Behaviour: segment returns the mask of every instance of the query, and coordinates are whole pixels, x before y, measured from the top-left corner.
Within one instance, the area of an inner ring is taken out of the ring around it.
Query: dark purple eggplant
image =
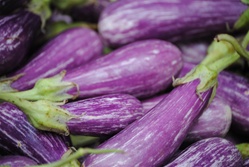
[[[99,57],[102,55],[103,45],[101,42],[101,40],[95,31],[87,28],[72,28],[61,33],[44,45],[40,50],[36,52],[33,59],[24,66],[12,74],[10,75],[12,76],[20,74],[24,74],[25,75],[16,80],[11,84],[11,87],[18,90],[26,90],[33,87],[36,81],[40,79],[52,76],[64,70],[70,70],[79,66],[82,66],[90,61]]]
[[[159,166],[165,161],[170,159],[173,154],[179,147],[183,141],[194,120],[199,116],[209,99],[211,94],[210,90],[203,93],[202,95],[203,102],[196,94],[196,87],[199,82],[196,80],[175,88],[171,93],[145,115],[141,118],[131,124],[123,130],[109,139],[98,147],[100,149],[111,148],[125,151],[125,154],[115,153],[111,153],[107,155],[92,155],[88,156],[83,164],[84,167],[93,166],[125,166],[129,167],[134,166]]]
[[[11,72],[21,65],[28,53],[35,36],[38,30],[40,29],[41,25],[41,21],[38,15],[28,11],[20,11],[20,12],[12,14],[12,15],[5,16],[0,18],[0,34],[2,34],[0,37],[0,76],[8,73]]]
[[[234,144],[227,140],[222,138],[215,137],[213,138],[209,138],[201,140],[195,143],[184,150],[178,157],[164,167],[173,167],[182,166],[195,167],[200,166],[205,167],[209,167],[213,166],[218,167],[242,167],[243,161],[242,157],[239,151]]]
[[[137,0],[121,0],[106,7],[102,13],[98,23],[98,29],[106,44],[113,47],[119,47],[125,44],[140,40],[153,38],[165,39],[172,42],[180,41],[205,37],[208,36],[213,36],[218,33],[222,33],[227,32],[227,26],[232,27],[243,11],[248,7],[239,1],[229,0],[221,0],[217,1],[209,0],[202,1],[190,0],[179,1],[165,0],[145,0],[141,1]]]
[[[203,112],[193,125],[189,131],[187,136],[185,140],[185,142],[191,142],[191,143],[199,140],[211,137],[224,137],[228,132],[229,131],[232,120],[232,114],[230,106],[221,98],[217,96],[212,100],[210,104]],[[163,94],[153,98],[142,101],[143,107],[146,112],[157,105],[161,100],[167,96],[169,95],[167,94]]]
[[[9,14],[15,10],[17,9],[24,8],[26,4],[30,1],[28,0],[0,0],[0,15],[4,15]]]
[[[130,95],[126,94],[110,94],[78,101],[68,103],[62,106],[65,109],[74,115],[77,115],[78,117],[70,119],[67,123],[68,128],[70,134],[85,135],[93,135],[95,136],[108,135],[116,133],[124,128],[129,124],[141,117],[145,114],[142,108],[141,102],[134,97]]]
[[[37,165],[37,163],[33,160],[25,156],[15,155],[8,155],[10,156],[6,156],[0,157],[0,166],[5,166],[3,165],[10,167],[26,167],[34,165]]]
[[[7,150],[13,154],[17,154],[27,156],[35,161],[39,164],[48,163],[53,162],[57,160],[60,160],[63,155],[69,150],[69,148],[66,143],[67,143],[65,139],[61,136],[53,133],[41,131],[36,129],[29,123],[27,118],[22,111],[15,106],[9,103],[1,103],[0,108],[1,112],[0,117],[1,122],[0,127],[0,148],[3,150]]]

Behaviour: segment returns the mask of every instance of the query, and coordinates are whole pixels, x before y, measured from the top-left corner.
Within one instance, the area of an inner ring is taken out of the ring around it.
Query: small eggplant
[[[4,156],[0,157],[0,166],[16,167],[26,167],[34,165],[37,165],[37,163],[33,160],[25,156],[15,155],[7,155],[9,156]]]

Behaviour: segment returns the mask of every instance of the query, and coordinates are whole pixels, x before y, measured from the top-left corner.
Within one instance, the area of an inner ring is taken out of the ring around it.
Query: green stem
[[[235,23],[233,27],[234,30],[240,30],[238,29],[248,28],[249,22],[249,8],[247,9],[243,12],[239,18]]]
[[[112,153],[123,153],[123,151],[119,150],[110,150],[112,149],[108,150],[94,149],[88,148],[79,148],[77,151],[66,158],[62,159],[59,161],[49,164],[40,165],[32,166],[30,167],[64,167],[62,166],[66,165],[72,161],[77,159],[87,154],[95,154]]]
[[[216,40],[219,41],[224,41],[228,42],[233,46],[235,51],[239,53],[238,54],[242,56],[248,60],[249,60],[249,53],[245,50],[246,49],[242,47],[240,43],[239,45],[239,43],[233,36],[226,34],[220,34],[216,36]]]
[[[237,144],[236,146],[240,152],[243,158],[246,159],[244,158],[249,158],[249,143],[240,143],[242,144]]]
[[[243,48],[245,48],[246,49],[249,43],[249,31],[248,31],[243,39],[241,44]]]

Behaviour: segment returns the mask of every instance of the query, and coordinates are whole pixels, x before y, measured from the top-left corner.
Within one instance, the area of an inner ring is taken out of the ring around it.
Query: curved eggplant
[[[6,156],[0,157],[0,166],[16,167],[26,167],[34,165],[37,165],[37,163],[33,160],[25,156],[15,155],[10,155]]]
[[[6,16],[0,18],[0,34],[2,34],[0,37],[0,76],[11,72],[21,65],[28,53],[37,32],[37,30],[39,30],[41,26],[41,21],[39,16],[28,11],[19,11],[19,12]]]
[[[243,161],[242,157],[239,151],[234,144],[227,140],[222,138],[215,137],[213,138],[209,138],[201,140],[195,143],[184,150],[178,157],[168,164],[163,167],[178,167],[183,166],[194,167],[198,166],[207,167],[213,166],[218,167],[242,167]]]
[[[205,36],[213,36],[218,33],[227,32],[227,26],[233,27],[233,25],[242,13],[248,7],[239,1],[229,0],[221,0],[217,1],[209,0],[200,1],[192,0],[177,1],[167,0],[145,0],[141,1],[133,0],[122,0],[114,3],[105,8],[105,9],[102,13],[98,23],[98,29],[105,42],[108,46],[117,47],[139,40],[159,38],[160,39],[165,39],[172,42],[181,41],[190,39],[201,38]]]
[[[11,84],[11,87],[18,90],[26,90],[34,86],[35,82],[41,78],[44,78],[52,76],[64,70],[72,70],[72,69],[85,64],[92,60],[97,58],[102,55],[103,45],[100,38],[95,31],[87,28],[72,28],[61,33],[44,45],[39,51],[35,53],[34,58],[24,66],[11,75],[12,76],[20,74],[24,74],[25,75],[16,80]]]
[[[1,112],[0,117],[1,122],[0,127],[0,148],[9,152],[13,154],[17,154],[27,156],[35,161],[39,164],[47,163],[57,161],[55,160],[60,160],[63,155],[69,150],[66,140],[61,136],[53,133],[41,131],[35,128],[28,122],[27,118],[22,111],[20,111],[17,107],[10,103],[1,103],[0,108]]]

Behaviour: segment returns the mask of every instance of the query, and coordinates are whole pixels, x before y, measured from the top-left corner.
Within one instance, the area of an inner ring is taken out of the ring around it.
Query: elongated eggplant
[[[5,166],[3,165],[10,167],[26,167],[34,165],[37,165],[37,163],[33,160],[25,156],[15,155],[10,155],[6,156],[0,157],[0,166]]]
[[[4,15],[3,14],[5,15],[10,13],[17,9],[22,8],[26,5],[27,5],[27,4],[29,0],[0,0],[0,15]]]
[[[79,116],[69,120],[67,124],[70,134],[87,135],[96,135],[94,136],[108,135],[116,133],[124,128],[129,124],[141,117],[145,114],[143,111],[141,103],[139,100],[132,96],[127,94],[110,94],[78,101],[65,104],[66,105],[61,106],[72,114]]]
[[[41,131],[35,128],[28,122],[27,118],[22,111],[15,106],[9,103],[1,103],[0,108],[1,112],[0,117],[1,122],[0,127],[0,148],[3,150],[7,150],[13,154],[17,154],[27,156],[35,161],[39,164],[47,163],[55,161],[60,159],[69,149],[64,138],[61,136],[53,133]]]
[[[90,155],[83,164],[85,167],[92,166],[125,166],[129,167],[134,166],[156,166],[161,165],[163,161],[168,160],[181,144],[186,136],[189,129],[194,121],[200,114],[202,110],[206,105],[211,93],[211,91],[204,92],[202,95],[203,101],[195,94],[196,87],[199,82],[197,80],[181,86],[173,90],[173,92],[152,109],[144,116],[130,125],[122,131],[102,144],[98,148],[102,149],[109,148],[113,148],[124,151],[124,154],[117,153],[113,153],[106,155]]]
[[[190,146],[181,153],[178,157],[164,167],[175,167],[186,166],[190,167],[203,166],[228,167],[241,167],[243,163],[243,160],[241,155],[239,151],[234,144],[227,140],[222,138],[215,137],[213,138],[209,138],[201,140],[197,142]]]
[[[208,0],[203,1],[187,0],[182,1],[162,0],[146,0],[142,1],[134,0],[122,0],[107,6],[102,13],[98,23],[98,29],[106,44],[113,47],[119,47],[122,45],[139,40],[155,38],[164,39],[173,42],[208,36],[223,32],[227,32],[227,26],[232,27],[235,22],[243,11],[248,7],[239,1],[229,0],[212,1]]]
[[[16,69],[24,60],[30,48],[35,36],[41,25],[41,21],[38,15],[33,14],[32,12],[26,11],[20,11],[20,12],[12,14],[12,15],[5,16],[0,18],[0,34],[2,34],[0,37],[0,76],[8,73]]]
[[[224,137],[228,132],[229,131],[232,120],[232,112],[230,107],[224,99],[217,96],[212,100],[210,104],[203,112],[190,129],[186,138],[184,141],[187,142],[195,142],[195,141],[211,137]],[[162,94],[162,95],[154,97],[155,98],[144,100],[146,101],[142,101],[143,107],[145,111],[148,111],[155,106],[169,94]]]
[[[18,90],[25,90],[33,87],[35,83],[38,79],[52,76],[64,70],[70,70],[79,66],[81,66],[94,59],[101,56],[102,54],[103,45],[99,37],[96,32],[90,29],[86,28],[72,28],[61,33],[46,44],[37,52],[35,53],[34,58],[23,67],[10,76],[21,74],[25,75],[16,80],[11,84],[11,87]]]

